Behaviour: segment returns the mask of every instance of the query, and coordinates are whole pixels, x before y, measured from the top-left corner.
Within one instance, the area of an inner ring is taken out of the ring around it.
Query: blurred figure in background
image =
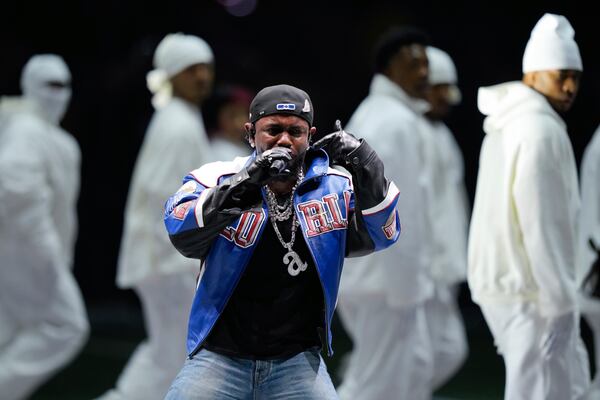
[[[211,139],[212,151],[214,160],[230,160],[236,157],[248,156],[252,150],[245,138],[245,134],[244,125],[248,117],[250,104],[254,96],[251,91],[241,86],[233,85],[224,85],[217,87],[211,103],[212,107],[205,107],[205,115],[208,121],[209,136]]]
[[[125,212],[124,229],[118,266],[117,283],[120,288],[134,288],[141,301],[148,338],[138,346],[118,380],[115,388],[104,395],[101,399],[139,399],[147,400],[164,398],[169,385],[185,360],[186,354],[185,344],[187,319],[195,288],[194,282],[200,266],[197,260],[186,259],[174,249],[163,227],[162,216],[164,203],[181,184],[181,176],[212,158],[199,106],[211,93],[214,75],[212,50],[206,42],[198,37],[178,33],[167,35],[159,44],[154,55],[154,70],[148,74],[148,87],[154,94],[152,101],[156,111],[150,123],[135,166]]]
[[[430,399],[433,374],[433,358],[425,312],[425,303],[434,295],[434,285],[430,275],[434,238],[434,229],[432,217],[432,180],[426,152],[430,133],[423,115],[430,107],[424,99],[429,87],[426,50],[427,36],[419,30],[406,27],[392,30],[381,38],[376,48],[375,71],[368,96],[359,106],[349,121],[347,129],[363,136],[380,156],[386,168],[385,173],[400,187],[402,200],[397,204],[404,234],[397,246],[362,258],[347,260],[342,276],[338,308],[341,319],[354,345],[339,391],[340,398],[344,400]]]
[[[580,220],[580,234],[579,239],[580,245],[581,269],[578,282],[583,279],[583,288],[580,298],[581,309],[584,316],[593,333],[595,356],[596,374],[592,383],[588,399],[600,399],[600,340],[600,128],[598,128],[593,136],[584,153],[580,170],[581,176],[581,194],[582,198]]]
[[[0,141],[0,395],[3,400],[25,399],[77,354],[87,339],[89,327],[83,299],[72,272],[77,229],[77,203],[80,181],[80,149],[75,139],[59,125],[67,109],[71,96],[71,73],[62,58],[51,53],[33,56],[25,66],[20,79],[24,102],[11,113],[4,113]]]
[[[522,80],[479,89],[478,100],[479,110],[487,116],[484,122],[485,139],[482,146],[474,207],[469,236],[469,255],[468,280],[473,299],[481,308],[499,352],[503,356],[506,370],[505,399],[533,399],[560,400],[579,399],[589,384],[589,367],[586,351],[580,337],[578,304],[576,300],[577,236],[580,203],[576,166],[565,123],[560,114],[569,111],[578,92],[582,70],[582,62],[572,26],[564,16],[546,13],[534,27],[524,52]]]
[[[457,302],[457,297],[460,283],[466,280],[467,259],[468,202],[464,179],[464,164],[462,154],[453,134],[443,121],[449,114],[452,107],[460,102],[461,94],[457,86],[457,75],[455,65],[447,53],[437,48],[428,46],[426,50],[429,66],[429,82],[431,86],[426,96],[431,108],[426,114],[431,132],[430,136],[433,156],[431,164],[433,175],[433,217],[436,234],[434,254],[431,267],[432,277],[435,283],[435,294],[426,303],[426,313],[434,360],[433,390],[439,388],[456,373],[467,357],[468,347],[465,329]]]

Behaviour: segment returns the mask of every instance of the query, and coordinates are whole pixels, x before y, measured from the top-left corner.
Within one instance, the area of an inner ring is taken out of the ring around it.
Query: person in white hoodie
[[[0,134],[0,397],[4,400],[25,399],[75,357],[87,340],[89,326],[83,298],[72,272],[77,230],[77,199],[79,194],[81,153],[76,140],[59,125],[68,107],[71,96],[71,74],[64,60],[56,54],[40,54],[32,57],[24,67],[21,78],[22,97],[17,100],[19,107],[2,107],[2,130]]]
[[[580,253],[580,270],[577,282],[581,282],[580,303],[582,313],[593,333],[595,355],[595,365],[600,367],[600,224],[600,126],[594,134],[583,155],[580,171],[581,193],[581,208],[579,237]],[[588,399],[600,399],[600,373],[596,372]],[[595,249],[591,246],[590,241],[594,244]]]
[[[486,117],[484,124],[485,137],[481,151],[476,193],[469,235],[468,258],[468,281],[473,300],[480,305],[499,352],[503,356],[506,370],[505,400],[564,400],[580,398],[589,383],[589,369],[587,355],[579,334],[579,314],[576,299],[577,227],[580,202],[576,167],[570,141],[561,114],[569,110],[578,92],[582,70],[582,62],[572,26],[563,15],[545,14],[534,27],[524,52],[522,80],[478,89],[478,108]]]
[[[431,107],[426,114],[428,125],[431,131],[430,142],[433,159],[431,163],[433,174],[433,191],[434,228],[436,232],[434,255],[431,267],[432,277],[435,283],[435,295],[426,302],[426,315],[432,344],[434,359],[434,374],[432,384],[434,390],[439,388],[453,376],[464,362],[468,353],[467,337],[457,301],[457,297],[460,283],[466,280],[467,258],[467,237],[469,208],[464,180],[464,164],[462,154],[453,134],[443,120],[449,115],[452,106],[459,104],[461,100],[461,93],[457,86],[457,77],[456,68],[450,56],[442,50],[428,45],[426,49],[429,66],[429,82],[431,86],[426,97]]]
[[[154,70],[147,75],[148,87],[154,94],[152,101],[156,109],[148,128],[134,170],[125,211],[124,229],[118,263],[117,283],[120,288],[134,288],[141,301],[148,338],[138,346],[118,380],[115,388],[101,396],[102,400],[163,399],[170,385],[186,358],[186,345],[187,320],[195,290],[194,279],[199,273],[199,262],[184,257],[172,246],[163,226],[163,207],[169,196],[181,186],[181,175],[213,159],[199,106],[210,94],[214,78],[212,49],[204,40],[195,36],[178,33],[167,35],[157,46],[154,56]]]
[[[432,183],[427,161],[427,144],[425,138],[429,133],[423,114],[430,108],[424,98],[428,88],[428,64],[426,52],[427,38],[423,32],[411,27],[387,31],[377,44],[375,59],[375,74],[372,80],[369,93],[352,116],[347,127],[348,132],[359,132],[376,150],[384,162],[387,174],[398,184],[402,201],[397,205],[405,235],[393,248],[365,257],[347,260],[342,275],[338,308],[342,322],[353,343],[353,349],[338,392],[341,399],[368,400],[397,398],[414,400],[429,399],[432,393],[433,358],[425,314],[425,304],[434,294],[434,285],[430,275],[431,257],[433,253],[433,232],[431,188]]]

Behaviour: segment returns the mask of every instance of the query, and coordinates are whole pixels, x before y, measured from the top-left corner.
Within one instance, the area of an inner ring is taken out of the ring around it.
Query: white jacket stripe
[[[378,204],[373,207],[363,210],[362,211],[362,215],[369,215],[374,214],[388,207],[394,200],[398,195],[399,191],[395,184],[392,181],[388,189],[388,192],[385,198],[382,202]]]
[[[200,228],[204,227],[203,214],[203,204],[206,198],[211,191],[211,189],[205,189],[200,195],[194,208],[194,211],[198,227]]]

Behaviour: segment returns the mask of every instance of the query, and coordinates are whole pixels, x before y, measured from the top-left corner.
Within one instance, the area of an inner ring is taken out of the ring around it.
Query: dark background
[[[137,300],[133,292],[118,290],[114,283],[124,207],[130,176],[144,132],[153,111],[145,84],[145,74],[150,70],[154,48],[167,32],[182,32],[201,36],[212,46],[216,61],[216,83],[239,83],[256,90],[276,83],[289,83],[305,89],[312,97],[316,114],[315,125],[322,134],[331,131],[336,118],[346,121],[367,92],[371,77],[371,48],[377,37],[391,25],[409,24],[418,26],[430,34],[434,45],[447,51],[456,63],[463,100],[448,121],[464,154],[467,189],[472,199],[475,184],[483,118],[476,108],[477,87],[520,79],[522,54],[531,29],[545,11],[565,15],[574,27],[584,64],[584,72],[579,98],[566,118],[578,164],[584,149],[600,120],[598,92],[600,88],[597,13],[591,11],[593,2],[512,1],[476,2],[429,1],[341,1],[257,0],[256,10],[248,17],[234,17],[226,11],[225,0],[169,1],[162,2],[111,0],[3,3],[0,17],[0,95],[18,94],[20,71],[31,54],[53,52],[64,57],[73,74],[73,99],[63,125],[80,143],[83,157],[81,194],[79,204],[80,230],[74,270],[89,309],[92,323],[92,338],[114,334],[124,326],[134,326],[132,339],[143,336]],[[461,294],[461,304],[468,328],[483,324],[470,299],[465,284]],[[494,357],[487,331],[469,331],[470,335],[486,336],[485,351]],[[123,362],[131,349],[125,345]]]

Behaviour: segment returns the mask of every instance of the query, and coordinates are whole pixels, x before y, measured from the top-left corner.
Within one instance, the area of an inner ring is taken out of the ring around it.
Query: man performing
[[[382,162],[367,143],[339,129],[309,147],[310,138],[315,134],[312,102],[304,91],[288,85],[266,87],[258,93],[250,106],[250,121],[245,125],[249,141],[255,151],[252,156],[225,162],[210,163],[190,173],[177,193],[166,204],[165,223],[173,244],[185,256],[203,260],[203,264],[190,316],[188,336],[188,358],[167,395],[166,399],[338,399],[320,354],[322,345],[332,355],[330,326],[335,306],[344,257],[361,255],[386,248],[397,241],[400,226],[396,209],[399,189],[384,177]],[[345,167],[347,171],[330,167],[330,163]]]

